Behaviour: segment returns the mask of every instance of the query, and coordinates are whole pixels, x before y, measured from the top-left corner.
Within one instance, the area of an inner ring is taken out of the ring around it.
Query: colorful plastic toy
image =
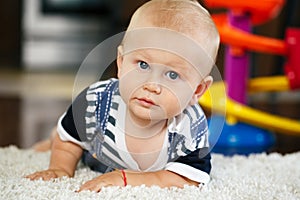
[[[277,15],[284,4],[284,0],[257,0],[247,1],[233,0],[229,1],[217,0],[205,0],[204,3],[210,8],[227,8],[229,11],[225,14],[216,14],[212,16],[220,33],[221,38],[221,42],[227,45],[225,52],[225,66],[224,64],[225,75],[226,95],[215,101],[221,104],[226,101],[225,107],[225,111],[219,110],[221,116],[211,116],[220,120],[225,117],[225,124],[222,132],[215,147],[215,151],[227,154],[236,154],[234,153],[247,154],[265,151],[274,143],[275,139],[273,135],[268,131],[275,131],[280,133],[300,136],[300,122],[296,120],[274,115],[257,110],[247,106],[247,92],[278,91],[295,90],[300,88],[300,29],[294,28],[287,28],[286,33],[285,40],[281,40],[255,35],[250,32],[252,26],[263,23],[271,19]],[[249,67],[249,58],[248,51],[253,51],[280,55],[285,57],[286,61],[284,67],[285,71],[285,75],[250,79],[248,75]],[[221,82],[216,82],[205,94],[199,101],[202,106],[209,110],[214,109],[218,110],[222,105],[212,105],[211,94],[220,93],[225,84]],[[214,140],[218,140],[212,135]],[[212,134],[215,131],[211,130]]]

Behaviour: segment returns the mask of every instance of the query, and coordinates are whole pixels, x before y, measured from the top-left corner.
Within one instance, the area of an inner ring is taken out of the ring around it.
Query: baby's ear
[[[198,103],[199,98],[201,97],[212,84],[213,83],[213,79],[212,76],[207,76],[207,77],[202,80],[202,81],[197,87],[194,93],[191,101],[190,104],[193,105],[197,103]]]
[[[122,65],[123,59],[123,47],[121,44],[119,47],[118,45],[117,58],[117,63],[118,73],[118,77],[119,77]]]

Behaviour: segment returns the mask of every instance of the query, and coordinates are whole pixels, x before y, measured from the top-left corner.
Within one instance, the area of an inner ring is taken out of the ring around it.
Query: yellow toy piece
[[[253,92],[257,92],[264,91],[262,92],[271,91],[275,91],[277,92],[290,90],[289,82],[287,77],[285,76],[273,76],[271,77],[262,77],[250,79],[248,85],[248,90],[250,93]]]
[[[284,117],[274,115],[255,109],[251,108],[247,106],[234,101],[224,95],[224,82],[218,82],[213,84],[210,89],[198,100],[202,107],[208,111],[213,111],[226,116],[228,123],[234,123],[238,121],[244,122],[252,125],[267,129],[268,130],[291,135],[300,135],[300,122],[295,120]],[[261,78],[249,83],[250,84],[249,88],[253,91],[262,91],[272,91],[276,89],[276,84],[282,90],[288,87],[287,82],[281,77],[277,77],[276,81],[270,81],[270,78],[265,79]],[[255,86],[259,84],[259,87]]]

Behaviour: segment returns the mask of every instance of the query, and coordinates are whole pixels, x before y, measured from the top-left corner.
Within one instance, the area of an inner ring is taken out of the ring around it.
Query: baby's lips
[[[145,98],[136,98],[137,101],[142,105],[147,107],[150,106],[155,106],[156,105],[151,99]]]

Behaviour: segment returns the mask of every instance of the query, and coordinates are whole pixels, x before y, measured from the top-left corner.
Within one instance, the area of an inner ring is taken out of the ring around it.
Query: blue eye
[[[175,80],[179,77],[178,73],[177,73],[173,71],[170,71],[165,74],[170,78],[170,79]]]
[[[143,61],[139,61],[138,64],[139,67],[144,70],[148,69],[149,67],[148,63],[147,63]]]

